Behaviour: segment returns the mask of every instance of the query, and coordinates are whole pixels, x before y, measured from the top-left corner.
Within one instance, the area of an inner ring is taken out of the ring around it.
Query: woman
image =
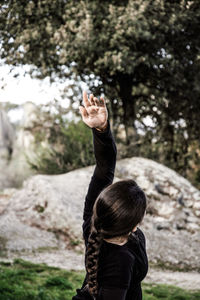
[[[143,232],[136,226],[142,221],[146,208],[146,198],[144,193],[138,185],[132,179],[119,181],[113,184],[114,173],[116,162],[116,157],[117,151],[114,139],[111,132],[106,104],[103,98],[98,99],[91,94],[88,100],[87,92],[83,92],[83,102],[84,106],[79,107],[82,119],[92,130],[93,138],[94,152],[96,160],[96,166],[92,177],[89,186],[85,201],[83,217],[83,236],[85,241],[86,251],[85,261],[86,269],[86,276],[81,289],[77,289],[77,295],[72,298],[74,300],[82,299],[113,300],[125,300],[142,299],[141,282],[147,274],[148,266],[148,261],[145,246],[145,238]]]

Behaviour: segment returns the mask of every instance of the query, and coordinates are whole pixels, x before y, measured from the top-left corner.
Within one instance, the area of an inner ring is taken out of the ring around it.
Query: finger
[[[106,103],[103,97],[100,97],[100,106],[106,106]]]
[[[94,97],[94,101],[96,106],[99,106],[99,102],[98,98]]]
[[[90,101],[89,103],[88,97],[86,91],[83,91],[83,99],[84,105],[86,108],[90,106]]]
[[[88,114],[86,110],[83,106],[79,106],[79,109],[81,113],[82,117],[83,118],[89,117],[88,116]]]
[[[93,94],[90,94],[90,101],[91,105],[95,105],[94,96]]]

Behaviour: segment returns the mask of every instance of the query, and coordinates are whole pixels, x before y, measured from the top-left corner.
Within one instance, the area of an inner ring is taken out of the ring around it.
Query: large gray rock
[[[29,175],[34,173],[27,162],[26,156],[31,157],[29,158],[35,157],[35,154],[33,145],[34,141],[34,137],[30,130],[34,125],[34,123],[37,119],[37,115],[38,109],[36,105],[31,102],[26,102],[23,106],[19,106],[19,114],[23,111],[23,117],[19,125],[15,131],[11,124],[7,115],[6,112],[0,109],[0,170],[4,170],[0,174],[0,189],[3,189],[13,187],[18,187],[22,185],[23,180],[29,176]]]
[[[8,186],[7,169],[8,169],[9,161],[10,161],[13,149],[13,146],[15,138],[15,131],[9,120],[8,116],[4,110],[0,108],[0,189],[2,189]],[[4,170],[3,172],[1,171]]]
[[[77,249],[83,249],[83,245],[79,245],[79,241],[82,241],[82,235],[81,228],[84,200],[87,189],[94,166],[83,169],[76,170],[62,175],[36,175],[24,181],[22,189],[5,189],[0,196],[0,241],[3,241],[0,250],[4,250],[15,251],[46,248],[61,248],[75,244]]]
[[[82,238],[81,232],[81,228],[83,209],[84,200],[87,189],[94,167],[88,167],[86,168],[72,171],[68,173],[59,175],[36,175],[25,181],[24,180],[23,188],[15,193],[11,198],[7,207],[7,213],[14,211],[18,219],[22,222],[31,226],[35,226],[47,230],[61,232],[74,238]]]
[[[145,191],[148,198],[148,208],[147,210],[148,214],[152,216],[152,221],[157,229],[168,229],[172,227],[176,229],[184,229],[191,232],[194,232],[199,229],[200,221],[200,191],[195,188],[191,183],[174,171],[163,165],[149,159],[135,157],[131,158],[125,159],[117,162],[116,170],[116,174],[120,179],[133,178],[142,188]]]
[[[142,222],[141,226],[147,238],[147,249],[149,254],[149,258],[152,263],[162,262],[166,265],[177,265],[177,267],[192,269],[198,269],[199,265],[199,250],[200,233],[199,229],[200,201],[200,192],[195,188],[185,179],[173,171],[166,167],[148,159],[140,158],[131,158],[118,161],[116,168],[116,176],[114,182],[122,179],[131,178],[135,180],[146,192],[148,199],[148,205],[147,214]],[[15,223],[15,235],[19,228],[22,237],[23,226],[27,226],[25,242],[23,244],[23,249],[29,249],[30,245],[35,244],[31,241],[30,234],[37,236],[39,234],[34,234],[31,229],[41,230],[42,233],[55,234],[55,236],[49,236],[46,242],[46,247],[52,247],[59,246],[59,242],[54,239],[60,235],[72,240],[76,243],[77,239],[82,241],[82,220],[84,201],[88,186],[95,166],[91,166],[86,168],[76,170],[65,174],[57,175],[35,175],[24,182],[22,189],[16,191],[7,199],[7,203],[3,205],[3,198],[0,197],[0,239],[6,241],[7,245],[13,245],[8,239],[14,239],[14,235],[8,232],[12,232]],[[5,223],[9,218],[13,220],[13,224],[6,222],[7,231],[1,224]],[[45,247],[45,239],[43,238],[44,244],[40,245],[36,242],[34,247]]]
[[[122,179],[130,178],[135,180],[140,185],[147,195],[148,203],[147,214],[142,222],[141,226],[146,236],[147,242],[147,252],[151,263],[175,269],[192,270],[196,270],[200,271],[199,263],[200,257],[199,247],[200,241],[200,191],[193,186],[184,178],[169,168],[149,159],[134,157],[132,158],[124,159],[117,162],[116,171],[115,175]]]
[[[60,244],[53,233],[38,229],[37,227],[32,227],[22,223],[17,217],[14,212],[10,212],[9,214],[5,214],[1,216],[0,221],[0,251],[4,252],[5,251],[22,251],[26,250],[30,251],[45,248],[58,248]]]
[[[3,109],[0,109],[0,157],[2,156],[6,158],[9,152],[12,151],[13,144],[15,137],[15,132],[13,126],[12,126],[6,113]]]

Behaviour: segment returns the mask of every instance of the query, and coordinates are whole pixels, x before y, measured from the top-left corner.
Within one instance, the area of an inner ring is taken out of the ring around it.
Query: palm
[[[106,101],[102,98],[99,100],[91,95],[90,96],[90,101],[89,101],[86,93],[84,91],[83,96],[84,107],[82,106],[80,107],[83,120],[88,126],[92,128],[95,127],[100,128],[107,122],[108,114],[105,102]]]
[[[91,127],[99,127],[103,125],[106,122],[107,118],[107,111],[105,107],[97,107],[93,105],[87,108],[88,117],[87,115],[87,118],[86,116],[84,121],[88,123],[86,124]]]

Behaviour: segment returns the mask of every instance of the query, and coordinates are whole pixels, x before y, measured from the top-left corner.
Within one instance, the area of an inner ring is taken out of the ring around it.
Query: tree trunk
[[[118,111],[119,108],[118,107],[114,101],[116,99],[110,99],[110,103],[112,112],[112,121],[114,136],[116,137],[117,135],[119,122]]]
[[[118,93],[116,88],[117,84],[116,78],[114,77],[113,76],[112,81],[108,81],[108,79],[107,77],[103,79],[103,85],[106,96],[110,99],[109,100],[107,107],[109,112],[109,116],[111,120],[111,124],[113,132],[115,137],[117,137],[118,129],[119,125],[121,122],[121,118],[119,112],[119,105],[116,101],[116,100],[118,97]]]
[[[134,124],[136,118],[135,109],[134,97],[132,95],[132,89],[133,83],[132,78],[133,77],[124,75],[119,78],[119,82],[120,88],[119,94],[123,104],[123,122],[125,127],[126,137],[126,144],[129,145],[137,140],[137,134],[135,126],[135,122]]]

